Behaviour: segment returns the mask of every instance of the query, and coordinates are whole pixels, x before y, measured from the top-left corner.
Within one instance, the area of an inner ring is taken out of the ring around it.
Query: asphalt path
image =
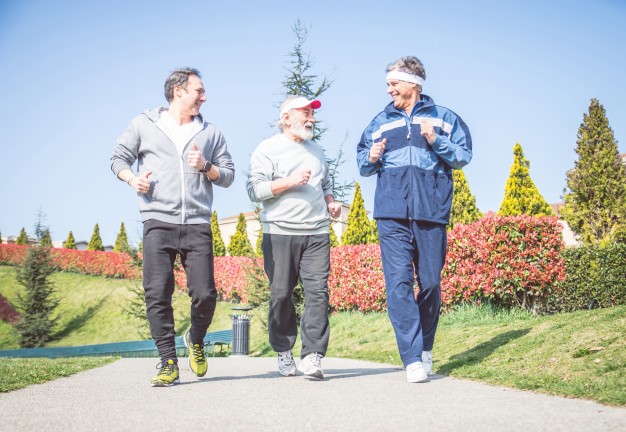
[[[283,377],[276,371],[276,358],[253,358],[245,356],[232,356],[225,358],[209,358],[209,371],[205,377],[197,378],[188,370],[186,359],[181,359],[181,384],[166,388],[149,387],[150,378],[155,375],[157,359],[122,359],[109,365],[53,381],[0,395],[0,431],[211,431],[435,431],[489,432],[494,431],[571,431],[591,432],[626,431],[626,408],[609,407],[589,401],[563,398],[487,385],[433,374],[427,383],[408,384],[403,369],[389,365],[345,359],[326,358],[321,361],[327,378],[323,382],[302,376]]]

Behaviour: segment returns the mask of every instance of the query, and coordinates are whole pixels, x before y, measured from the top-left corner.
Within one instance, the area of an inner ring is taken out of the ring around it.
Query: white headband
[[[423,87],[424,81],[425,83],[424,79],[416,75],[396,70],[393,70],[387,73],[387,80],[395,79],[412,83],[417,84]]]

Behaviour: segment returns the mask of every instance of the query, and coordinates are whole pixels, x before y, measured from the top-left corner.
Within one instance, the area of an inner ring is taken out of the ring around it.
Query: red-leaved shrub
[[[556,217],[500,217],[491,213],[471,225],[457,225],[449,232],[447,259],[442,274],[442,300],[444,307],[463,302],[479,303],[487,301],[497,305],[522,307],[537,310],[553,285],[565,278],[562,248],[561,228]],[[353,246],[339,246],[331,250],[331,270],[328,281],[331,310],[385,311],[386,307],[385,288],[379,244]],[[141,270],[127,253],[52,249],[53,263],[59,270],[122,278],[141,278]],[[262,258],[236,257],[214,257],[215,281],[220,299],[247,302],[250,297],[248,290],[250,267],[262,268]],[[1,244],[0,249],[0,264],[20,265],[28,246]],[[178,258],[175,265],[175,282],[178,287],[186,289],[186,275]]]
[[[386,303],[385,288],[379,244],[355,245],[349,245],[336,247],[331,250],[331,270],[328,281],[330,306],[334,311],[357,310],[364,312],[373,311],[386,311]]]
[[[472,224],[455,226],[448,236],[448,249],[446,263],[442,275],[442,300],[445,305],[457,304],[463,301],[477,303],[486,301],[503,306],[518,306],[534,310],[540,306],[541,300],[545,298],[553,284],[565,278],[563,259],[560,253],[563,247],[561,228],[556,217],[533,217],[529,216],[501,217],[489,212],[483,219]]]

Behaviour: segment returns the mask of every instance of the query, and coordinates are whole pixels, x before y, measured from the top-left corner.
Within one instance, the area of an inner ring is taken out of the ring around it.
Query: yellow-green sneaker
[[[189,352],[188,363],[190,369],[197,377],[202,377],[206,374],[207,370],[207,362],[204,350],[204,346],[200,344],[192,344],[190,337],[190,332],[188,329],[183,336],[183,341]]]
[[[174,385],[180,383],[178,366],[174,360],[170,359],[164,364],[160,363],[156,368],[160,368],[159,373],[151,381],[151,386],[156,387],[165,387]]]

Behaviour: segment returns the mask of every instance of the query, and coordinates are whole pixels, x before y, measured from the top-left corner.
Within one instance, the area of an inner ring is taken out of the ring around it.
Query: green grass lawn
[[[607,309],[535,317],[523,311],[492,311],[485,307],[466,307],[442,316],[434,349],[434,369],[437,373],[494,384],[564,396],[591,399],[605,404],[626,406],[626,306]],[[61,303],[59,307],[60,318],[57,333],[58,338],[49,346],[66,346],[142,339],[139,320],[127,316],[123,309],[131,297],[129,289],[137,281],[115,280],[58,272],[53,278]],[[355,312],[344,312],[331,315],[331,335],[328,356],[361,359],[397,365],[401,365],[392,328],[385,313],[364,314]],[[253,310],[250,334],[251,355],[275,355],[268,343],[266,324],[267,310]],[[0,266],[0,292],[13,303],[20,288],[15,281],[13,268]],[[186,293],[176,293],[175,310],[177,333],[183,332],[189,325],[189,302]],[[219,302],[211,331],[231,328],[231,304]],[[11,325],[0,322],[0,349],[18,348],[18,335]],[[11,360],[8,365],[0,361],[0,377],[4,376],[6,368],[29,360]],[[95,367],[94,359],[58,359],[85,363],[89,367]],[[6,384],[0,382],[0,391],[7,391]],[[293,352],[297,355],[300,350],[299,340]],[[24,386],[32,383],[26,379]]]

